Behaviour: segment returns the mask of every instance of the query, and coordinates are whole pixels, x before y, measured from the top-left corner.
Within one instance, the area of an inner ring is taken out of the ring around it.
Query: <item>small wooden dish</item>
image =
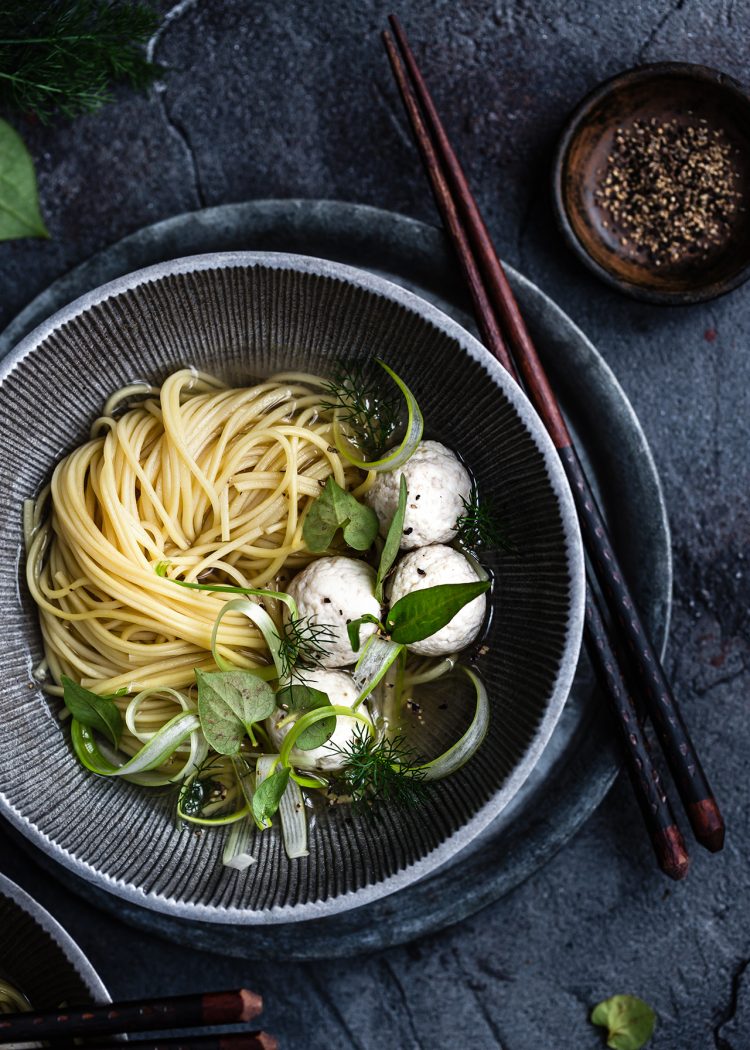
[[[619,290],[638,299],[661,304],[690,304],[707,301],[734,289],[750,277],[750,95],[739,83],[712,68],[684,63],[661,63],[641,66],[621,74],[599,86],[581,102],[567,123],[556,151],[553,172],[553,194],[558,221],[565,238],[581,260],[602,279]],[[634,120],[706,121],[710,128],[721,129],[736,151],[734,157],[738,177],[736,187],[743,197],[727,236],[707,254],[657,267],[650,257],[612,229],[606,211],[596,202],[595,193],[606,168],[616,129],[633,124]]]

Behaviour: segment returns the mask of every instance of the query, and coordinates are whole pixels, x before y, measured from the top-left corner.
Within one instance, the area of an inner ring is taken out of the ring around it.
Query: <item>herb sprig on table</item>
[[[71,118],[98,108],[111,100],[111,83],[123,79],[138,91],[146,88],[160,72],[159,67],[147,60],[143,47],[158,27],[160,17],[149,4],[124,0],[28,0],[23,3],[4,3],[0,0],[0,106],[27,114],[33,114],[45,124],[57,115]]]
[[[159,26],[159,15],[150,5],[139,0],[27,0],[23,3],[0,0],[0,109],[34,117],[46,124],[56,116],[70,118],[97,109],[111,100],[111,84],[123,80],[139,91],[145,88],[160,74],[160,67],[148,60],[143,47]],[[26,237],[45,237],[49,235],[40,214],[33,162],[19,134],[5,121],[0,119],[0,241]]]

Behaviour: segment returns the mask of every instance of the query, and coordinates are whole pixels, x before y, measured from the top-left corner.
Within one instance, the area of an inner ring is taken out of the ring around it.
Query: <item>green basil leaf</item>
[[[378,568],[374,593],[377,600],[382,604],[383,600],[383,588],[384,582],[399,552],[405,517],[407,498],[407,483],[403,473],[400,479],[399,497],[396,511],[390,525],[387,533]]]
[[[302,683],[294,683],[277,692],[277,705],[291,713],[304,713],[311,710],[328,706],[332,706],[326,693]],[[294,747],[303,750],[310,750],[322,746],[332,735],[336,726],[336,716],[334,715],[313,724],[303,731],[296,740]]]
[[[253,814],[257,824],[261,830],[271,826],[271,818],[277,811],[282,797],[289,781],[290,773],[290,767],[280,768],[270,776],[263,780],[254,793],[252,802]]]
[[[468,583],[446,584],[414,591],[403,596],[392,607],[386,621],[386,630],[393,641],[406,645],[428,638],[450,622],[461,608],[489,589],[490,580]]]
[[[83,725],[98,731],[111,740],[114,746],[118,745],[123,726],[123,721],[119,709],[111,697],[95,694],[63,674],[62,681],[64,692],[63,699],[66,707],[74,718]]]
[[[371,614],[365,614],[355,620],[348,623],[347,628],[348,636],[353,652],[358,652],[360,647],[360,630],[362,625],[366,623],[371,623],[376,625],[379,629],[383,630],[383,626],[378,618]]]
[[[614,1050],[639,1050],[651,1039],[657,1018],[653,1009],[640,998],[630,995],[616,995],[596,1005],[591,1014],[591,1023],[608,1028],[608,1037],[607,1046]]]
[[[196,669],[195,674],[198,687],[198,710],[202,730],[210,746],[219,753],[230,755],[236,754],[246,733],[252,733],[252,725],[270,716],[275,708],[275,697],[271,686],[258,676],[246,671],[235,671],[207,673]]]
[[[11,125],[0,119],[0,241],[29,237],[50,237],[39,210],[36,176],[32,159],[22,139]]]
[[[329,548],[338,530],[342,530],[344,540],[351,548],[362,551],[367,550],[373,544],[378,532],[378,517],[371,508],[362,504],[352,495],[339,486],[330,475],[324,489],[312,505],[305,519],[303,527],[303,538],[309,550],[315,553],[321,553]]]

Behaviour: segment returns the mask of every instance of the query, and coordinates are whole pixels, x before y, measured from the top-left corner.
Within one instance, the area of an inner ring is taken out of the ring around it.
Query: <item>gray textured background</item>
[[[694,868],[685,884],[673,885],[656,874],[627,785],[620,781],[599,811],[567,849],[514,894],[457,928],[407,947],[354,962],[252,965],[168,947],[83,906],[19,857],[0,831],[0,868],[20,881],[66,924],[117,997],[247,982],[268,997],[265,1024],[293,1048],[470,1047],[512,1050],[591,1050],[604,1044],[586,1020],[590,1006],[614,992],[629,991],[649,999],[661,1016],[653,1050],[750,1049],[750,920],[747,787],[750,581],[748,524],[750,385],[748,288],[708,306],[677,311],[637,305],[598,285],[563,248],[553,225],[548,199],[549,160],[565,113],[600,79],[643,60],[682,59],[712,64],[741,79],[746,68],[750,13],[748,0],[567,1],[504,0],[498,3],[403,2],[400,10],[502,253],[557,300],[594,340],[621,380],[643,422],[662,474],[673,528],[676,563],[674,623],[668,663],[727,817],[729,832],[724,854],[712,857],[694,850]],[[96,115],[49,129],[19,124],[38,164],[43,209],[53,240],[0,245],[0,328],[49,282],[92,253],[144,224],[202,205],[273,196],[335,197],[380,205],[433,221],[433,211],[377,36],[389,8],[374,2],[189,0],[170,8],[154,52],[170,72],[147,98],[119,92],[116,103]]]

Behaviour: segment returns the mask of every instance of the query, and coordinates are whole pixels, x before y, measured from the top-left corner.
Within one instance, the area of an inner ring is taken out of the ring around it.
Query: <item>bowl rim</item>
[[[534,768],[561,715],[573,681],[582,640],[585,598],[585,571],[582,541],[572,493],[553,443],[526,395],[489,351],[459,323],[419,295],[376,274],[325,259],[279,252],[229,251],[182,257],[141,268],[89,291],[52,315],[26,336],[0,364],[0,390],[15,368],[56,329],[112,297],[170,276],[208,270],[261,267],[327,277],[397,303],[454,340],[464,352],[483,367],[489,378],[506,396],[541,453],[561,517],[570,582],[570,602],[565,642],[559,670],[545,713],[524,756],[499,790],[464,824],[423,857],[378,882],[329,897],[300,904],[275,905],[269,909],[252,909],[173,900],[162,893],[148,891],[112,876],[52,841],[30,818],[20,813],[0,790],[0,811],[31,843],[84,880],[137,905],[188,920],[224,924],[263,925],[311,920],[355,908],[391,894],[432,872],[475,838],[510,802]]]
[[[0,896],[9,900],[27,914],[55,943],[59,947],[74,970],[86,986],[94,1001],[103,1004],[112,1003],[111,997],[106,987],[86,955],[61,924],[26,891],[4,874],[0,873]]]
[[[620,277],[592,257],[576,233],[570,220],[566,203],[565,178],[569,148],[580,128],[587,122],[592,112],[600,102],[624,85],[642,82],[657,78],[685,78],[711,83],[742,101],[750,109],[750,92],[739,81],[718,69],[701,64],[678,61],[664,61],[641,64],[620,72],[601,82],[584,95],[567,117],[556,146],[552,164],[552,199],[557,226],[568,246],[585,266],[607,285],[632,298],[657,305],[688,306],[717,299],[741,286],[750,278],[750,252],[746,263],[730,277],[689,290],[672,292],[635,284]]]

